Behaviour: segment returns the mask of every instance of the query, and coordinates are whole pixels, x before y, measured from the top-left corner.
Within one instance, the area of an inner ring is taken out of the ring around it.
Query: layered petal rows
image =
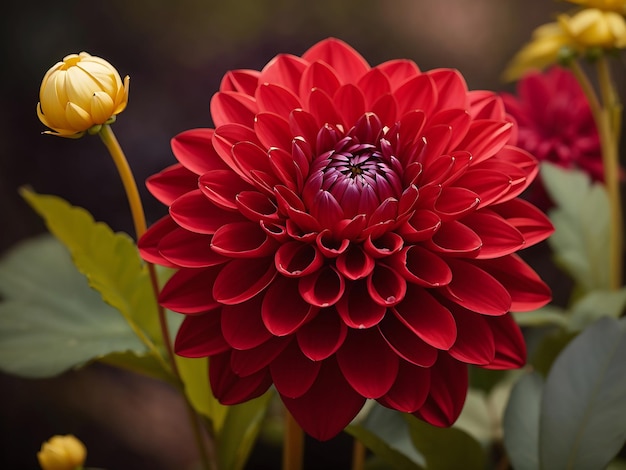
[[[343,41],[331,38],[314,45],[301,56],[278,55],[260,71],[238,70],[227,73],[210,104],[215,129],[193,129],[176,136],[171,144],[178,163],[149,178],[147,185],[154,196],[169,207],[169,214],[151,227],[138,244],[145,260],[177,269],[160,294],[161,305],[186,315],[176,339],[176,353],[190,357],[210,357],[209,377],[214,393],[223,404],[235,404],[257,397],[274,384],[286,406],[307,433],[323,441],[335,436],[354,418],[367,398],[440,426],[452,425],[464,404],[468,383],[468,363],[495,370],[519,367],[525,362],[525,342],[509,312],[535,309],[550,301],[550,289],[515,252],[548,238],[553,228],[542,212],[518,197],[538,173],[537,162],[528,152],[510,144],[515,131],[497,94],[470,90],[456,70],[441,69],[423,72],[409,60],[393,60],[374,67]]]

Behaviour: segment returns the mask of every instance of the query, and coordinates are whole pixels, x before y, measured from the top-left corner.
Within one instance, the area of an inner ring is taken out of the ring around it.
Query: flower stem
[[[609,264],[609,283],[611,289],[618,289],[622,286],[623,268],[623,220],[619,178],[619,156],[618,151],[621,122],[621,106],[611,78],[608,63],[605,57],[600,57],[596,63],[600,93],[603,100],[599,100],[588,78],[578,63],[574,61],[572,65],[572,70],[581,86],[589,104],[597,127],[601,143],[605,185],[610,205]]]
[[[119,143],[110,126],[106,124],[101,127],[99,134],[104,144],[107,148],[115,164],[121,180],[129,203],[136,236],[138,240],[146,231],[147,227],[144,212],[136,182],[127,160]],[[179,383],[182,384],[180,374],[175,359],[168,325],[164,308],[156,301],[162,338],[169,362],[169,368]],[[200,456],[205,469],[212,469],[217,468],[209,457],[202,434],[198,417],[186,395],[183,393],[195,439],[197,443]],[[155,268],[152,263],[147,263],[152,288],[156,299],[159,293],[159,284]]]
[[[365,463],[366,449],[363,443],[355,438],[353,446],[352,465],[352,470],[363,470]]]
[[[285,439],[283,445],[283,463],[282,470],[301,470],[303,465],[304,437],[304,433],[289,411],[287,409],[285,419]]]

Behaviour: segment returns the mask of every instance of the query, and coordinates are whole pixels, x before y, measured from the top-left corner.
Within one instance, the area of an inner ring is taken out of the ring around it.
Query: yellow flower
[[[57,435],[42,444],[41,450],[37,454],[38,461],[43,470],[72,470],[81,469],[85,461],[87,452],[84,444],[73,435]]]
[[[565,14],[557,16],[558,22],[571,38],[574,43],[581,49],[596,47],[605,48],[622,48],[626,47],[626,21],[622,15],[611,11],[605,11],[595,8],[586,8],[571,16]]]
[[[626,0],[566,0],[570,2],[588,8],[596,8],[601,10],[610,11],[614,11],[622,14],[626,14]]]
[[[40,90],[40,101],[37,106],[37,114],[42,123],[55,132],[47,131],[45,133],[66,137],[77,138],[93,127],[97,133],[100,125],[109,122],[125,109],[128,99],[129,78],[127,75],[123,82],[115,68],[104,59],[82,52],[69,55],[49,69],[43,78]]]

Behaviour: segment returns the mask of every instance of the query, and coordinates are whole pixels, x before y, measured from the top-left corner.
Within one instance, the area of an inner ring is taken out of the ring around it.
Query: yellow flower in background
[[[53,130],[45,133],[66,137],[77,138],[93,127],[97,133],[99,126],[114,118],[125,109],[128,99],[129,76],[122,80],[116,69],[104,59],[82,52],[78,54],[71,54],[50,68],[43,78],[40,90],[40,101],[37,106],[37,114],[43,124]]]
[[[622,14],[626,14],[626,0],[567,0],[568,2],[583,6],[589,8],[595,8],[607,11],[614,11]]]
[[[86,448],[82,442],[73,435],[56,435],[42,444],[41,450],[36,454],[40,465],[43,470],[71,470],[82,469],[87,453]]]
[[[540,70],[546,67],[560,62],[566,56],[572,56],[602,49],[626,48],[626,21],[623,16],[612,11],[606,11],[595,8],[585,8],[572,15],[562,14],[557,17],[557,22],[545,24],[535,29],[530,42],[525,45],[513,58],[505,70],[503,77],[505,81],[513,81],[518,79],[526,72],[530,70]]]
[[[563,29],[571,38],[578,48],[584,49],[593,47],[608,48],[622,48],[626,47],[626,21],[622,15],[611,11],[605,11],[595,8],[586,8],[571,16],[563,14],[558,16],[558,21]]]

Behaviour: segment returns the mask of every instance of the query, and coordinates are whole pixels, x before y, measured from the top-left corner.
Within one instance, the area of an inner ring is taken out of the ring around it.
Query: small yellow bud
[[[622,48],[626,47],[626,21],[622,15],[611,11],[605,11],[594,8],[586,8],[571,16],[563,14],[558,16],[558,21],[563,29],[581,49],[597,47],[609,49],[612,48]]]
[[[42,444],[41,450],[37,454],[38,461],[43,470],[71,470],[82,469],[87,453],[86,448],[82,442],[72,435],[57,435]]]
[[[128,100],[129,79],[127,75],[123,82],[118,72],[108,61],[84,52],[78,54],[70,54],[47,71],[43,79],[40,89],[40,100],[37,106],[37,114],[43,124],[54,131],[46,131],[46,133],[71,138],[81,137],[89,128],[107,123],[124,110]]]

